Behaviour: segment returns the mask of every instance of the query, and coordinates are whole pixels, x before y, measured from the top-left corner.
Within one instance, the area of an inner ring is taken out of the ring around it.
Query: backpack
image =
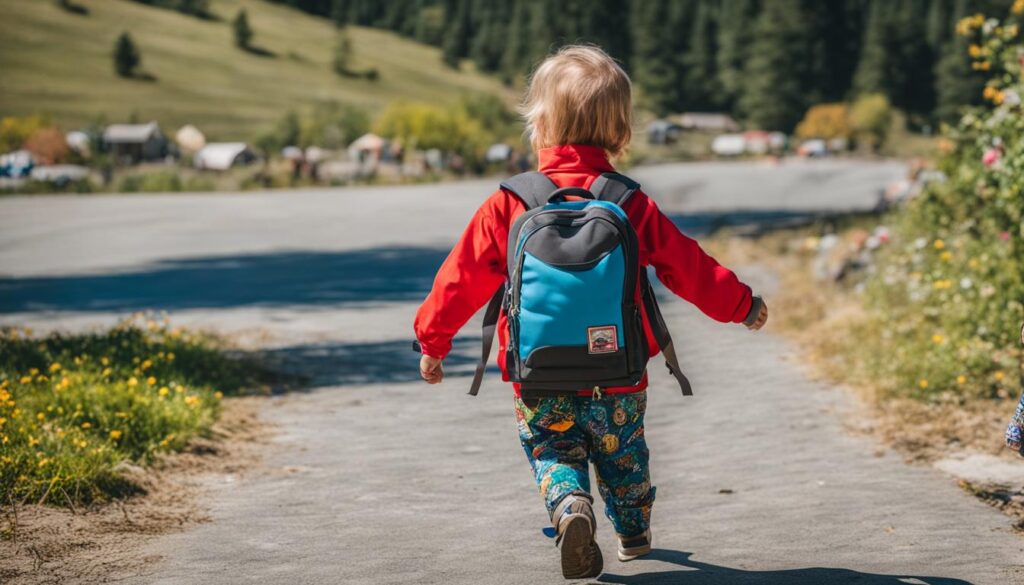
[[[484,314],[482,354],[469,393],[476,396],[489,358],[499,313],[505,312],[509,327],[509,343],[503,358],[510,380],[519,384],[522,397],[531,398],[575,394],[582,389],[593,389],[593,397],[600,397],[604,388],[636,385],[643,378],[650,353],[636,296],[638,286],[656,341],[684,395],[692,395],[690,384],[680,369],[672,341],[662,317],[645,267],[639,265],[637,235],[622,207],[640,185],[618,173],[604,173],[593,182],[590,190],[579,187],[558,188],[546,175],[536,171],[517,175],[500,184],[502,189],[520,199],[527,209],[510,228],[507,259],[509,279],[493,296]],[[569,196],[581,197],[576,201],[567,200]]]

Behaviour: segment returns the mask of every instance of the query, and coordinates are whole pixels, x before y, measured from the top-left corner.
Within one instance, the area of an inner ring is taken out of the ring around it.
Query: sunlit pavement
[[[473,321],[457,341],[447,382],[436,388],[416,382],[416,356],[410,349],[412,316],[450,245],[496,180],[475,180],[456,184],[316,190],[250,194],[0,198],[0,323],[78,328],[107,323],[135,310],[166,309],[176,323],[216,328],[269,351],[274,359],[313,378],[313,390],[268,399],[264,415],[279,432],[261,467],[243,478],[213,477],[207,502],[214,521],[153,540],[146,553],[163,558],[143,575],[124,575],[128,583],[556,583],[561,581],[554,545],[539,532],[547,518],[517,440],[509,390],[491,374],[477,399],[465,395],[480,333]],[[772,584],[1023,583],[1024,540],[1011,532],[1007,518],[963,493],[952,479],[933,469],[908,466],[867,437],[852,436],[843,429],[844,418],[860,416],[846,392],[808,379],[791,347],[773,334],[713,323],[681,301],[665,301],[665,309],[697,396],[684,400],[657,358],[653,363],[648,429],[658,501],[654,513],[655,552],[651,559],[622,564],[614,560],[614,537],[603,518],[599,527],[607,583]],[[641,168],[631,172],[684,228],[698,234],[738,216],[745,222],[772,222],[831,211],[871,209],[885,183],[903,175],[901,164],[794,160],[775,166],[760,163],[676,165]],[[775,279],[755,265],[738,271],[770,299]]]

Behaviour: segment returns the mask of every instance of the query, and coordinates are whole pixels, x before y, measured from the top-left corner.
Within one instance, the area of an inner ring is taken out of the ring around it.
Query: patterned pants
[[[1007,429],[1005,437],[1007,446],[1018,451],[1024,457],[1024,396],[1023,394],[1017,407],[1013,418]]]
[[[590,494],[589,463],[593,462],[599,491],[605,503],[605,512],[619,535],[627,537],[641,534],[649,527],[651,510],[656,490],[651,486],[648,463],[649,453],[645,440],[643,422],[647,398],[646,391],[632,394],[608,395],[598,399],[587,397],[568,396],[529,400],[515,399],[515,408],[521,442],[550,515],[561,499],[570,494]]]

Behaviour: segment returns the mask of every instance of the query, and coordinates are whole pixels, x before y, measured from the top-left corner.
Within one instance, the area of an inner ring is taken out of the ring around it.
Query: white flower
[[[1005,90],[1003,93],[1003,104],[1013,107],[1021,104],[1021,98],[1018,92],[1014,90]]]
[[[971,279],[967,277],[965,277],[960,280],[960,287],[963,289],[968,289],[972,287],[973,283]]]
[[[914,246],[918,249],[923,249],[926,245],[927,247],[927,239],[922,237],[923,238],[919,238],[914,241]]]

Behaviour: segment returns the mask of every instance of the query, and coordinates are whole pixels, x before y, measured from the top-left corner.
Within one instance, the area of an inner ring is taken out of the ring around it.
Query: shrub
[[[21,148],[30,136],[41,130],[50,126],[50,121],[48,117],[40,115],[34,115],[23,117],[5,117],[0,120],[0,153],[10,152]]]
[[[963,20],[958,29],[976,41],[971,50],[976,66],[993,74],[984,91],[990,105],[969,111],[948,135],[948,152],[939,162],[939,167],[950,179],[944,184],[933,184],[897,214],[892,248],[882,258],[866,290],[873,318],[864,328],[868,370],[890,394],[920,396],[1003,397],[1020,392],[1024,383],[1024,354],[1019,345],[1019,334],[1024,315],[1024,116],[1020,103],[1024,90],[1020,60],[1024,52],[1018,20],[1024,1],[1018,1],[1008,22],[1002,23],[976,16]]]
[[[868,94],[860,97],[854,102],[850,110],[849,122],[854,136],[858,143],[868,146],[873,152],[879,150],[885,142],[892,120],[892,109],[888,98],[883,94]]]
[[[848,120],[849,114],[847,106],[842,103],[818,104],[810,108],[805,115],[804,119],[797,125],[795,132],[796,136],[803,139],[818,138],[828,140],[836,138],[850,138],[851,132]]]
[[[54,127],[40,128],[32,133],[25,142],[23,147],[30,152],[39,164],[54,164],[63,162],[68,158],[69,150],[64,133]]]

